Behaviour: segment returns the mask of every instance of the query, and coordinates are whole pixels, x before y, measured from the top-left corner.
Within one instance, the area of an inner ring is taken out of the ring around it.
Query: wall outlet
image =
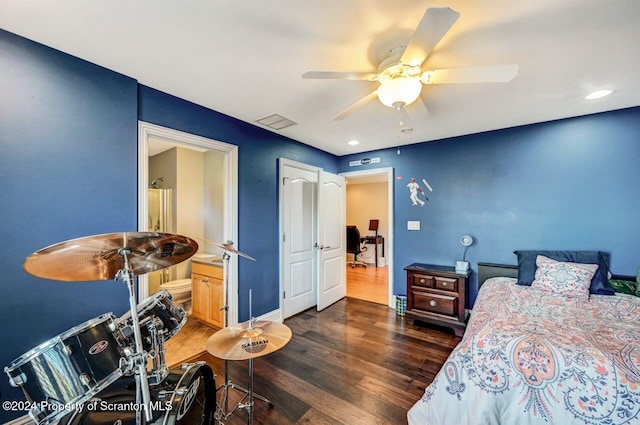
[[[407,221],[407,230],[420,230],[420,221]]]

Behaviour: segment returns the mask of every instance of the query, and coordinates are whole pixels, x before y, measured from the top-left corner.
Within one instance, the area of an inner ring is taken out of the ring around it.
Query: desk
[[[375,266],[378,267],[378,244],[382,245],[381,246],[382,257],[384,257],[384,238],[380,235],[376,236],[367,236],[361,238],[361,243],[374,244],[374,258]]]

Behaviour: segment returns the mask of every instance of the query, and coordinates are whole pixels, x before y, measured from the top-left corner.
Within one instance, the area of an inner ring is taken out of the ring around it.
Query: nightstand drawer
[[[450,296],[417,291],[413,291],[413,309],[455,317],[458,313],[458,301],[457,297]]]
[[[458,293],[458,280],[450,278],[442,277],[434,277],[434,288],[442,290],[454,292]]]
[[[419,286],[427,288],[431,288],[434,287],[434,280],[435,280],[433,276],[421,274],[414,273],[412,276],[412,280],[413,280],[412,284],[415,286]]]

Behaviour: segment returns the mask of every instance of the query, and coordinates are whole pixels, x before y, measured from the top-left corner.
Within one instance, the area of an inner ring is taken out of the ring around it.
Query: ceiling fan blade
[[[404,106],[397,109],[399,132],[407,131],[409,129],[413,130],[413,121],[407,110],[408,109]]]
[[[461,14],[447,7],[440,8],[428,8],[413,35],[401,58],[401,62],[406,65],[417,66],[421,64],[458,19]]]
[[[425,71],[420,80],[425,84],[442,84],[465,83],[491,83],[510,82],[518,73],[519,65],[511,64],[506,65],[500,65],[443,69]]]
[[[407,106],[402,106],[396,109],[396,113],[398,114],[398,130],[402,133],[409,133],[413,131],[413,119],[407,110]]]
[[[429,115],[429,111],[426,105],[422,96],[417,100],[419,101],[414,102],[411,106],[415,105],[410,112],[410,114],[413,118],[414,123],[417,118],[427,118]]]
[[[373,81],[377,75],[375,73],[365,72],[342,72],[320,71],[309,71],[302,74],[302,77],[306,79],[336,79],[359,80],[366,80]]]
[[[414,129],[417,122],[420,126],[420,122],[428,118],[429,112],[421,96],[418,100],[410,105],[402,107],[398,112],[399,128],[401,134],[410,134]]]
[[[349,115],[357,109],[374,99],[377,98],[377,89],[367,95],[348,107],[333,118],[334,121],[338,121],[343,119]]]

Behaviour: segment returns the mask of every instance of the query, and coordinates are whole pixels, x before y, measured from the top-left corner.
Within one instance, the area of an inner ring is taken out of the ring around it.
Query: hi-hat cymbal
[[[229,253],[235,254],[246,258],[251,260],[256,261],[255,258],[252,257],[235,249],[230,242],[225,243],[211,242],[212,243],[217,246],[223,249]]]
[[[27,257],[23,265],[26,272],[38,277],[62,281],[89,281],[114,279],[118,271],[124,268],[124,258],[120,251],[127,250],[130,269],[134,275],[140,275],[168,267],[186,260],[196,253],[199,245],[193,240],[184,236],[166,233],[144,232],[124,232],[84,237],[61,242],[39,250]]]
[[[287,344],[292,337],[292,333],[289,327],[283,324],[267,321],[255,321],[250,329],[249,325],[249,321],[234,327],[227,327],[218,331],[209,338],[206,343],[206,348],[208,352],[216,357],[226,360],[246,360],[262,356],[278,350]]]

